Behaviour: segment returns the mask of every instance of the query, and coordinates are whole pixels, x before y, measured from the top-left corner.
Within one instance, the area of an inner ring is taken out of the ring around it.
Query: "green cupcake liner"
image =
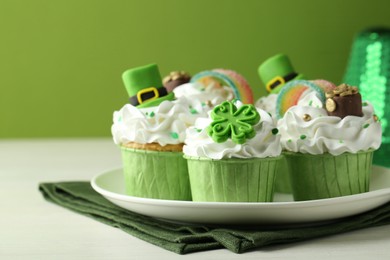
[[[273,202],[275,176],[279,161],[282,157],[254,159],[233,159],[211,160],[213,159],[184,156],[187,160],[193,201],[224,202]]]
[[[138,197],[159,199],[176,200],[191,200],[191,194],[186,160],[183,157],[183,153],[179,152],[161,152],[121,147],[123,166],[125,181],[126,193],[129,195]]]
[[[275,192],[280,193],[285,193],[289,194],[292,193],[291,183],[290,178],[289,171],[289,167],[287,161],[287,160],[283,154],[283,156],[278,166],[277,171],[275,179]]]
[[[373,154],[373,150],[362,152],[354,154],[350,153],[346,153],[336,156],[329,154],[316,155],[288,152],[284,152],[290,169],[290,177],[294,200],[298,201],[329,198],[357,194],[369,191],[369,184]]]

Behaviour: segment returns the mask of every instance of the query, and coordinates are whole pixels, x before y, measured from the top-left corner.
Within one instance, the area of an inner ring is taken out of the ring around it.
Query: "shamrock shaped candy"
[[[255,136],[255,132],[252,126],[256,124],[260,121],[260,116],[259,114],[253,105],[243,105],[239,108],[236,107],[233,102],[225,101],[219,105],[215,106],[211,113],[212,123],[209,125],[207,130],[208,134],[215,142],[220,143],[225,142],[229,137],[234,142],[238,144],[243,144],[246,140],[251,138]]]

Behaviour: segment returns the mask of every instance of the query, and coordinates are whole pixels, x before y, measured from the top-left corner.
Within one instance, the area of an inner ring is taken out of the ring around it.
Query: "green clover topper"
[[[237,109],[233,102],[226,101],[214,107],[211,113],[212,123],[209,125],[207,130],[208,134],[215,142],[220,143],[225,142],[229,137],[234,142],[238,144],[243,144],[246,140],[251,138],[255,136],[255,132],[252,126],[256,124],[260,121],[260,116],[256,109],[253,105],[246,104]]]

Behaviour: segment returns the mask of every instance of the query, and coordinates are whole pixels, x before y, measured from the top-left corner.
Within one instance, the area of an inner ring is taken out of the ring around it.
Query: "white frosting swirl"
[[[276,106],[277,94],[269,94],[269,95],[259,98],[255,103],[255,107],[266,111],[271,114],[274,119],[276,116]]]
[[[353,116],[348,116],[342,119],[335,116],[328,116],[326,110],[322,108],[322,103],[316,96],[307,97],[306,102],[303,98],[301,102],[287,110],[283,118],[278,121],[278,128],[282,136],[281,140],[282,146],[285,150],[302,153],[317,154],[329,153],[336,156],[345,152],[355,153],[372,149],[378,149],[381,143],[381,124],[374,119],[374,110],[372,106],[369,102],[364,102],[368,105],[363,106],[363,117]],[[310,116],[312,120],[306,121],[303,119],[305,114]]]
[[[212,121],[210,118],[200,118],[196,120],[195,125],[187,130],[187,135],[183,149],[184,155],[214,159],[237,158],[251,158],[255,157],[259,158],[274,157],[281,155],[280,134],[273,134],[272,131],[276,127],[274,121],[267,112],[257,109],[261,118],[259,123],[254,126],[256,134],[253,138],[249,139],[243,144],[236,144],[230,139],[221,143],[215,143],[207,133],[207,128]],[[239,101],[235,103],[238,108],[243,104]]]
[[[140,144],[151,143],[158,143],[162,146],[169,144],[176,144],[183,143],[185,139],[185,132],[188,127],[194,124],[196,118],[208,115],[200,109],[200,113],[192,108],[184,98],[180,100],[170,101],[164,101],[155,107],[140,108],[127,104],[118,111],[114,112],[113,123],[111,130],[115,144],[124,144],[130,142],[135,142]]]
[[[306,89],[299,98],[297,105],[300,106],[309,106],[318,108],[322,108],[323,106],[323,104],[321,100],[319,99],[318,94],[317,92],[311,89]]]
[[[234,97],[232,90],[226,86],[221,87],[216,85],[212,83],[206,86],[198,82],[191,82],[179,86],[173,89],[176,98],[181,99],[186,99],[194,108],[198,110],[198,112],[206,110],[211,110],[212,107],[221,103],[227,100],[232,100]],[[206,105],[209,102],[211,106]]]

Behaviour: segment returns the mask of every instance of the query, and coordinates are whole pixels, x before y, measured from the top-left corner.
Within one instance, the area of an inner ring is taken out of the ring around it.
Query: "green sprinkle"
[[[300,138],[302,140],[306,139],[306,135],[301,135]]]
[[[118,122],[122,122],[122,118],[121,116],[118,118]]]
[[[309,106],[312,106],[313,101],[311,100],[310,99]]]
[[[152,117],[154,117],[155,113],[152,111],[149,116]]]
[[[207,103],[203,102],[201,103],[202,107],[206,106],[206,104]]]
[[[178,133],[174,132],[171,132],[170,135],[173,139],[178,139],[179,137]]]
[[[291,143],[293,141],[290,139],[289,138],[287,142]]]
[[[197,132],[201,132],[203,130],[201,129],[196,128],[196,130]]]
[[[197,110],[192,108],[190,110],[191,114],[198,114]]]
[[[339,144],[340,142],[341,144],[345,142],[343,140],[339,140]]]
[[[148,116],[148,112],[145,112],[145,115]]]
[[[367,102],[363,102],[362,105],[363,106],[368,106],[368,103]]]
[[[363,128],[368,128],[369,127],[369,123],[368,123],[364,125]]]
[[[272,132],[273,135],[275,135],[280,131],[276,128],[273,128],[271,132]]]
[[[270,117],[272,118],[272,114],[268,112],[267,112]]]

